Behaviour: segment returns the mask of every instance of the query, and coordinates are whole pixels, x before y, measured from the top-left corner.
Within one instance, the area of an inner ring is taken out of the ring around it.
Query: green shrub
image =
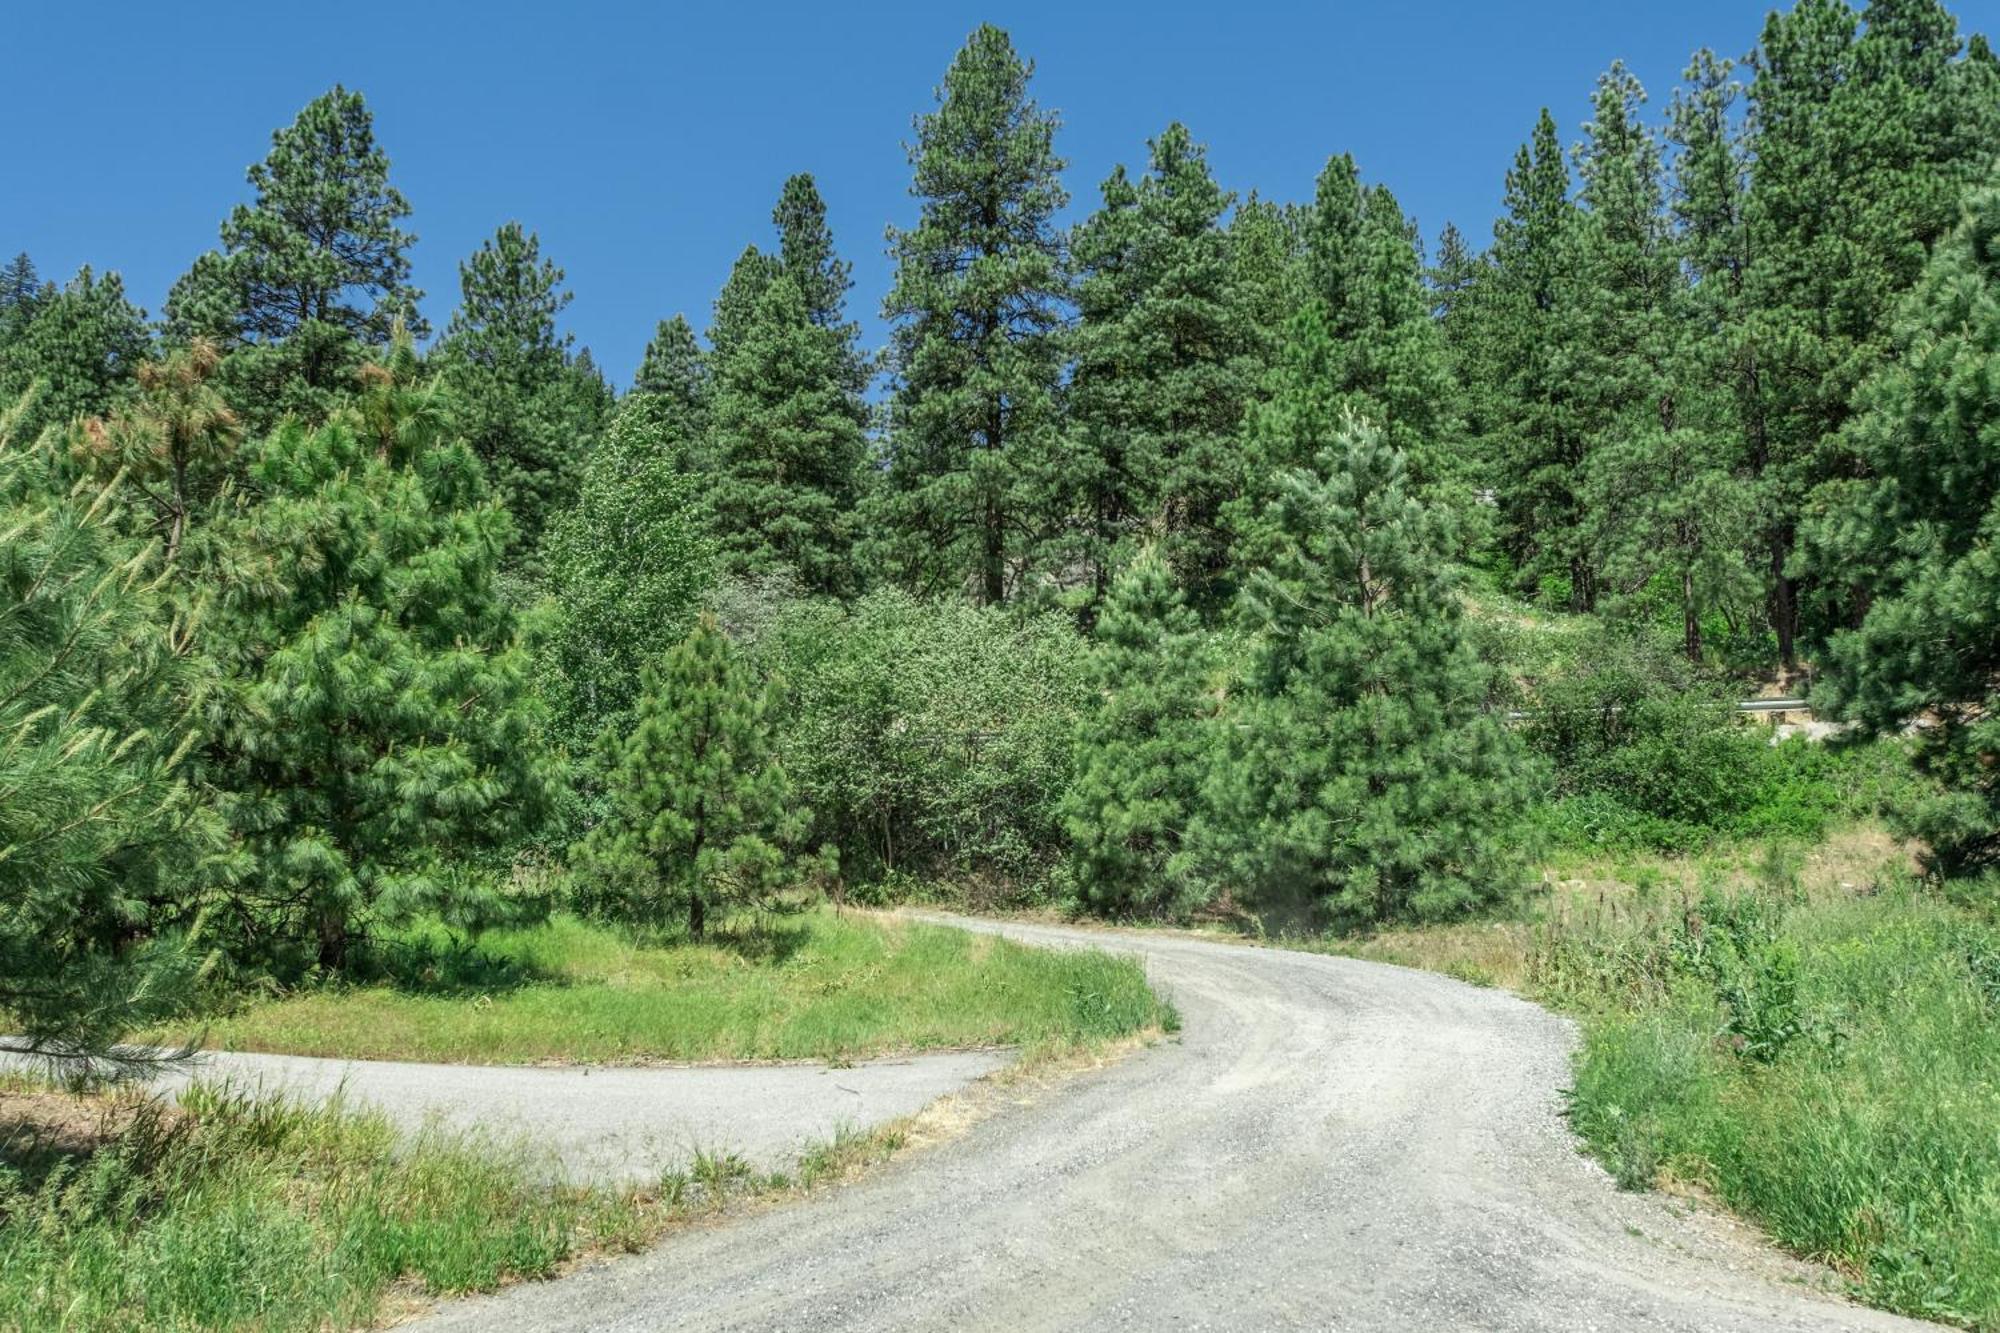
[[[934,603],[882,590],[847,608],[828,602],[792,602],[770,615],[752,650],[786,690],[779,739],[780,756],[816,820],[805,842],[837,846],[843,875],[864,885],[901,875],[996,883],[1010,891],[1043,890],[1064,849],[1058,802],[1070,782],[1075,731],[1089,701],[1085,643],[1064,617],[975,608],[954,600]]]

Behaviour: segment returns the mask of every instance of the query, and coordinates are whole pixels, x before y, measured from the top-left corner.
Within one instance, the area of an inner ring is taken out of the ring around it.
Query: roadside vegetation
[[[1068,225],[1060,118],[1035,100],[1033,64],[993,25],[970,33],[913,126],[880,354],[866,347],[819,184],[796,173],[714,299],[707,328],[662,319],[629,386],[615,387],[560,323],[571,293],[534,232],[510,221],[461,262],[454,309],[433,331],[411,278],[412,216],[362,93],[337,86],[305,104],[151,322],[112,273],[45,283],[26,254],[0,270],[0,1017],[52,1059],[129,1059],[132,1034],[270,1049],[463,1060],[818,1058],[1002,1041],[1046,1050],[1173,1022],[1134,967],[844,917],[837,909],[925,900],[1163,922],[1228,921],[1514,985],[1585,1017],[1576,1122],[1623,1183],[1698,1183],[1893,1306],[1995,1327],[1992,917],[2000,868],[2000,465],[1999,61],[1936,0],[1805,0],[1770,16],[1742,63],[1699,49],[1661,114],[1623,62],[1525,133],[1484,248],[1447,226],[1430,257],[1393,191],[1337,150],[1315,178],[1228,191],[1189,126],[1168,122]],[[518,1169],[441,1142],[395,1158],[373,1121],[221,1101],[129,1112],[88,1151],[10,1157],[0,1207],[20,1321],[276,1325],[265,1286],[340,1320],[407,1279],[445,1290],[550,1270],[628,1205],[532,1189]],[[1908,861],[1822,884],[1791,859],[1879,819]],[[1805,688],[1836,738],[1773,740],[1731,707],[1744,693]]]
[[[515,1280],[549,1277],[589,1254],[634,1250],[742,1201],[803,1193],[846,1177],[902,1147],[907,1130],[894,1125],[816,1145],[788,1172],[761,1172],[725,1152],[698,1154],[691,1166],[640,1188],[549,1186],[549,1168],[529,1143],[436,1132],[410,1143],[380,1116],[335,1104],[312,1107],[210,1087],[193,1088],[175,1108],[132,1094],[73,1095],[14,1079],[0,1086],[0,1327],[110,1333],[131,1328],[284,1331],[364,1327],[408,1313],[435,1297],[489,1290]]]
[[[435,925],[385,936],[358,978],[340,978],[264,1000],[229,994],[226,1009],[189,1027],[151,1035],[166,1046],[197,1039],[212,1049],[286,1052],[333,1057],[497,1064],[758,1060],[850,1060],[928,1049],[1004,1046],[1038,1049],[1099,1042],[1176,1024],[1170,1008],[1153,994],[1138,963],[1097,952],[1051,952],[954,929],[820,909],[760,921],[747,917],[709,929],[698,943],[671,931],[643,933],[561,914],[537,926],[491,931],[470,942]]]

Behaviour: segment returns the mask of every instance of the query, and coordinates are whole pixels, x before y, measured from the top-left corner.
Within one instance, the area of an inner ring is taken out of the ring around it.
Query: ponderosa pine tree
[[[509,221],[460,266],[461,301],[434,355],[455,412],[455,429],[471,447],[515,522],[515,557],[531,557],[552,514],[572,503],[594,422],[581,411],[570,378],[569,335],[557,332],[556,319],[571,300],[561,269],[541,255],[536,235]]]
[[[1120,570],[1094,627],[1090,673],[1100,701],[1078,730],[1076,775],[1063,796],[1062,817],[1071,839],[1079,891],[1097,910],[1115,913],[1182,910],[1206,897],[1207,884],[1194,873],[1194,859],[1183,838],[1200,805],[1202,776],[1210,755],[1216,699],[1208,678],[1213,654],[1165,559],[1148,547]]]
[[[108,416],[84,421],[75,449],[95,476],[123,481],[148,533],[161,542],[163,558],[170,564],[178,560],[197,520],[207,518],[241,438],[240,422],[213,383],[222,357],[207,339],[196,339],[191,345],[170,351],[162,360],[142,362],[136,373],[137,393]]]
[[[44,290],[42,281],[29,255],[24,251],[17,254],[0,272],[0,354],[4,354],[5,347],[17,337],[32,317]]]
[[[693,439],[704,433],[710,392],[711,368],[707,354],[703,350],[690,323],[683,315],[678,314],[660,322],[644,353],[631,390],[634,395],[658,396],[661,406],[677,419],[686,439]]]
[[[63,288],[46,287],[33,301],[30,314],[14,337],[0,345],[0,401],[14,402],[37,380],[47,387],[34,397],[16,429],[31,442],[46,427],[105,412],[124,394],[151,347],[143,313],[127,300],[121,278],[116,272],[97,277],[87,265]]]
[[[628,395],[587,461],[577,502],[551,524],[545,550],[552,615],[541,646],[543,689],[554,714],[554,733],[575,757],[587,756],[605,731],[628,732],[640,674],[686,634],[713,580],[715,553],[697,482],[683,467],[685,416],[667,392]]]
[[[377,370],[354,411],[320,428],[289,422],[264,442],[250,470],[258,499],[232,518],[233,570],[213,632],[225,682],[204,776],[216,789],[243,861],[228,888],[244,949],[283,958],[300,946],[325,969],[343,966],[356,933],[429,915],[466,928],[505,916],[504,855],[539,822],[551,796],[551,769],[539,746],[540,712],[512,612],[495,581],[512,529],[467,447],[442,435],[448,411],[407,395],[416,361],[405,340]]]
[[[1377,424],[1391,445],[1408,457],[1414,484],[1424,490],[1447,487],[1463,470],[1451,367],[1431,305],[1412,229],[1387,187],[1364,188],[1351,155],[1330,158],[1318,181],[1314,203],[1304,216],[1304,296],[1322,303],[1335,352],[1329,368],[1353,412]]]
[[[1607,611],[1643,608],[1655,597],[1677,603],[1685,655],[1694,663],[1703,658],[1702,620],[1718,603],[1743,590],[1742,554],[1750,540],[1751,496],[1737,473],[1738,448],[1726,385],[1704,376],[1703,314],[1686,282],[1692,268],[1676,242],[1665,204],[1662,147],[1641,118],[1644,90],[1624,66],[1616,64],[1600,79],[1585,140],[1577,151],[1582,210],[1575,221],[1575,399],[1584,440],[1583,515],[1592,564],[1602,572]]]
[[[294,123],[273,133],[271,153],[247,172],[255,202],[237,206],[221,226],[222,250],[204,255],[174,287],[167,302],[167,333],[174,342],[206,335],[231,354],[229,372],[233,403],[260,430],[288,411],[323,420],[360,366],[360,349],[387,345],[399,320],[417,338],[428,332],[417,309],[422,293],[411,285],[408,249],[417,238],[401,226],[411,207],[389,180],[389,159],[375,141],[372,116],[359,93],[337,86],[306,105]]]
[[[1568,610],[1584,612],[1596,606],[1598,576],[1586,527],[1582,489],[1588,440],[1576,378],[1576,206],[1571,197],[1569,172],[1553,119],[1545,108],[1507,176],[1504,216],[1496,223],[1490,266],[1479,303],[1480,375],[1487,389],[1485,424],[1490,433],[1483,450],[1496,504],[1501,545],[1530,591],[1551,575],[1568,583]]]
[[[1893,337],[1894,356],[1861,393],[1862,414],[1847,428],[1847,447],[1868,466],[1869,476],[1822,490],[1819,517],[1807,534],[1808,573],[1860,589],[1869,607],[1857,628],[1833,633],[1814,692],[1815,704],[1860,723],[1870,734],[1894,735],[1920,717],[1931,723],[1916,733],[1916,766],[1938,784],[1937,794],[1891,811],[1927,847],[1932,867],[1948,877],[1981,873],[2000,865],[2000,776],[1991,759],[2000,748],[2000,455],[1992,448],[2000,423],[2000,187],[1974,192],[1960,228],[1944,241],[1902,306]]]
[[[1531,767],[1518,740],[1487,706],[1496,682],[1465,631],[1452,557],[1456,541],[1447,509],[1417,498],[1403,458],[1373,426],[1350,416],[1322,435],[1326,392],[1296,372],[1254,416],[1252,433],[1274,437],[1261,452],[1280,457],[1316,442],[1308,463],[1276,472],[1273,497],[1255,517],[1238,616],[1253,640],[1251,664],[1215,745],[1194,840],[1206,871],[1269,910],[1312,909],[1338,925],[1445,918],[1502,897],[1519,881],[1518,819],[1532,792]],[[1324,364],[1336,355],[1315,303],[1298,320],[1287,360],[1298,369]]]
[[[1203,150],[1177,122],[1150,143],[1150,168],[1135,182],[1119,167],[1103,185],[1103,207],[1080,227],[1072,240],[1079,324],[1073,340],[1069,438],[1056,471],[1070,526],[1050,546],[1047,564],[1084,587],[1086,619],[1110,589],[1114,573],[1141,541],[1153,541],[1179,584],[1204,597],[1223,573],[1226,539],[1219,524],[1222,505],[1240,483],[1239,429],[1258,367],[1222,221],[1233,197],[1214,183]]]
[[[30,405],[25,398],[0,415],[0,652],[0,1001],[11,1029],[39,1051],[58,1056],[106,1056],[130,1028],[172,1017],[191,1000],[191,953],[170,937],[203,859],[221,850],[219,839],[184,778],[186,753],[196,737],[197,667],[189,651],[189,626],[167,612],[156,548],[125,536],[115,486],[97,481],[66,490],[46,452],[17,441]]]
[[[629,734],[607,737],[610,812],[572,852],[572,863],[586,883],[586,897],[598,910],[646,924],[660,924],[682,913],[691,938],[704,937],[709,908],[754,902],[783,885],[791,866],[785,847],[805,831],[811,814],[794,800],[791,783],[772,743],[772,692],[758,681],[711,616],[705,614],[659,665],[645,668]]]
[[[1770,615],[1783,662],[1791,664],[1802,616],[1823,627],[1851,622],[1863,604],[1837,583],[1815,587],[1802,598],[1789,565],[1807,495],[1820,481],[1853,475],[1860,465],[1839,444],[1860,381],[1886,357],[1895,303],[1917,278],[1930,248],[1955,222],[1960,196],[1987,173],[2000,132],[2000,72],[1982,44],[1979,58],[1964,58],[1955,20],[1938,0],[1875,0],[1858,13],[1841,0],[1801,0],[1792,11],[1770,15],[1752,61],[1756,72],[1749,89],[1750,155],[1748,307],[1756,376],[1746,428],[1762,488]]]
[[[761,576],[790,570],[809,591],[832,593],[851,589],[851,518],[857,480],[866,449],[860,401],[846,387],[853,379],[843,336],[818,324],[790,273],[781,273],[764,287],[740,335],[716,356],[713,404],[704,448],[706,499],[724,573]]]
[[[851,265],[839,257],[826,216],[826,206],[810,173],[798,173],[786,180],[772,217],[779,236],[779,262],[798,288],[813,323],[838,342],[847,378],[842,385],[858,402],[872,374],[871,362],[860,346],[860,327],[846,317],[846,295],[852,287]]]
[[[1028,95],[1032,66],[1019,58],[1005,32],[986,24],[973,33],[944,76],[934,111],[918,117],[910,156],[921,217],[914,227],[889,232],[898,271],[883,314],[895,324],[891,349],[893,394],[879,486],[871,493],[870,531],[873,560],[891,579],[917,591],[965,590],[983,604],[998,604],[1026,584],[1030,559],[1051,522],[1048,471],[1060,431],[1057,392],[1062,370],[1063,254],[1055,217],[1067,201],[1053,140],[1059,122]]]
[[[748,335],[756,317],[756,309],[766,287],[785,270],[779,257],[764,253],[752,243],[739,255],[715,301],[708,333],[709,351],[712,361],[720,362]]]

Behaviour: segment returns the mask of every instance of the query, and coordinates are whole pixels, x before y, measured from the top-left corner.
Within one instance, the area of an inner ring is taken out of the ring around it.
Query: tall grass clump
[[[122,1330],[134,1328],[308,1330],[370,1323],[393,1289],[441,1294],[488,1290],[510,1279],[545,1276],[613,1218],[606,1199],[548,1185],[540,1164],[507,1144],[433,1134],[406,1144],[383,1118],[336,1105],[310,1107],[224,1088],[195,1086],[175,1109],[150,1100],[107,1110],[107,1123],[89,1145],[58,1147],[15,1132],[0,1150],[0,1328]]]
[[[1774,892],[1708,893],[1652,929],[1546,938],[1535,962],[1536,984],[1589,1013],[1573,1096],[1573,1123],[1621,1184],[1638,1189],[1669,1177],[1701,1186],[1756,1220],[1785,1246],[1839,1267],[1871,1304],[1984,1329],[2000,1328],[2000,928],[1906,886],[1871,895],[1816,898]]]

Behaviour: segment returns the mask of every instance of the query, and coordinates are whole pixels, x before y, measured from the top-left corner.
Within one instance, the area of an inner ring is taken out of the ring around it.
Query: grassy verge
[[[1042,951],[942,927],[881,921],[822,909],[720,933],[708,941],[648,940],[565,916],[528,930],[488,933],[473,944],[456,943],[440,930],[419,931],[384,945],[385,979],[378,984],[325,986],[223,1008],[198,1032],[149,1033],[159,1042],[203,1034],[211,1048],[366,1058],[488,1063],[853,1059],[900,1051],[1002,1045],[1037,1046],[1114,1038],[1172,1021],[1171,1010],[1153,995],[1138,963],[1104,954]]]
[[[1986,1330],[2000,1329],[2000,930],[1988,916],[1955,906],[1919,889],[1881,835],[1849,833],[1801,857],[1770,850],[1688,861],[1571,862],[1554,870],[1549,891],[1517,920],[1385,933],[1342,950],[1516,988],[1580,1016],[1585,1034],[1571,1103],[1574,1126],[1624,1187],[1681,1184],[1707,1191],[1758,1222],[1786,1247],[1841,1269],[1862,1299],[1887,1308]]]
[[[568,919],[461,949],[426,931],[404,941],[429,980],[317,992],[248,1005],[226,1022],[252,1042],[344,1054],[503,1059],[866,1053],[928,1044],[1023,1043],[1028,1054],[1004,1072],[909,1119],[811,1147],[789,1171],[765,1172],[718,1150],[641,1188],[551,1186],[549,1163],[523,1142],[435,1131],[408,1142],[380,1115],[337,1105],[313,1107],[197,1085],[173,1108],[129,1093],[79,1094],[0,1077],[0,1329],[314,1330],[390,1321],[435,1298],[554,1275],[587,1254],[635,1250],[723,1210],[759,1206],[845,1180],[907,1146],[949,1137],[988,1113],[1175,1025],[1172,1010],[1153,997],[1136,965],[1100,954],[1036,951],[946,928],[817,914],[699,946],[640,942]]]
[[[902,1146],[899,1125],[815,1146],[787,1173],[759,1173],[728,1153],[698,1155],[693,1167],[643,1189],[548,1188],[533,1152],[516,1144],[439,1133],[405,1144],[379,1116],[334,1106],[307,1107],[197,1087],[175,1108],[131,1097],[79,1097],[13,1083],[0,1094],[0,1328],[69,1330],[254,1329],[264,1333],[368,1325],[435,1296],[489,1290],[512,1280],[550,1276],[582,1254],[637,1249],[676,1228],[742,1201],[808,1191],[847,1177]]]

